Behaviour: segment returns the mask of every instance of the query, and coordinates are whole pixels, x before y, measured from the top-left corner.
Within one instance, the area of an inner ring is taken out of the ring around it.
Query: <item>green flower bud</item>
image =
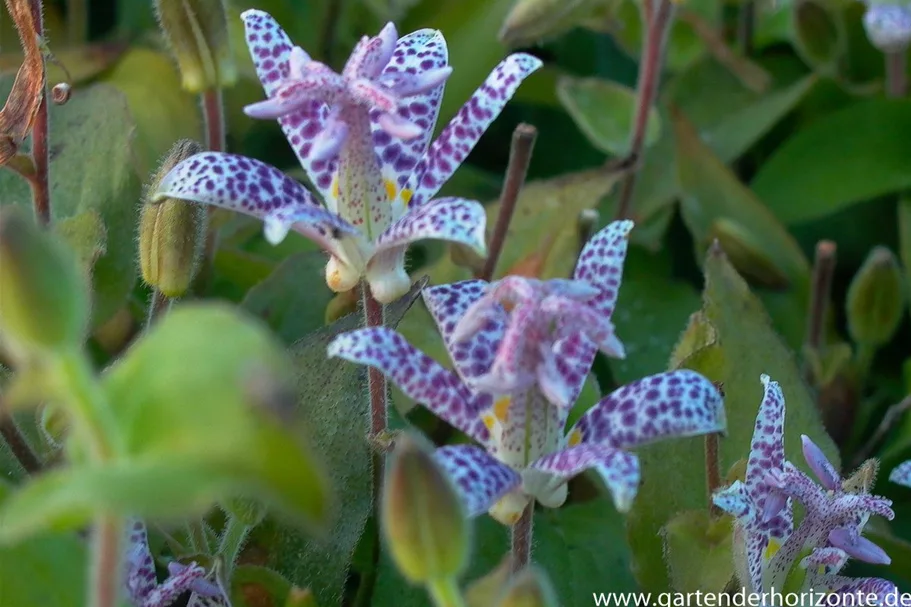
[[[558,603],[550,581],[544,572],[532,567],[526,569],[517,575],[499,603],[499,607],[556,607]]]
[[[583,23],[599,9],[610,4],[610,0],[518,0],[511,9],[499,33],[500,41],[513,48],[533,45],[560,35]]]
[[[195,276],[206,239],[207,213],[203,205],[168,198],[158,202],[147,201],[141,212],[139,244],[141,274],[144,281],[168,297],[180,297],[186,292]],[[177,163],[203,150],[198,143],[183,139],[172,148],[155,177],[149,191],[154,192],[159,182]]]
[[[902,274],[897,261],[892,252],[884,247],[877,247],[872,251],[853,279],[848,289],[846,306],[849,333],[856,343],[874,347],[882,346],[889,341],[900,324],[904,305],[904,287]]]
[[[237,72],[230,45],[226,11],[224,0],[156,0],[155,5],[160,24],[181,72],[183,89],[193,93],[199,93],[210,89],[227,87],[237,82]]]
[[[37,425],[47,443],[55,450],[62,447],[64,439],[69,426],[69,421],[66,416],[64,411],[59,407],[45,403],[38,408],[37,415]]]
[[[0,330],[15,348],[49,350],[77,346],[82,342],[89,315],[89,304],[82,272],[76,263],[75,256],[50,234],[42,230],[13,207],[0,208]]]
[[[413,583],[428,583],[457,576],[465,566],[469,548],[469,527],[459,495],[449,479],[438,467],[428,449],[418,443],[411,435],[402,435],[396,442],[396,447],[391,457],[385,480],[382,509],[382,524],[392,556],[402,574]]]
[[[223,501],[222,508],[229,514],[248,527],[252,528],[258,525],[264,519],[266,512],[265,508],[259,501],[244,497],[236,497]]]
[[[737,223],[725,218],[719,218],[711,224],[708,235],[709,241],[717,240],[730,261],[737,271],[749,282],[755,285],[775,289],[784,289],[788,287],[790,282],[789,278],[775,263],[767,252],[763,250],[763,245],[759,239]]]

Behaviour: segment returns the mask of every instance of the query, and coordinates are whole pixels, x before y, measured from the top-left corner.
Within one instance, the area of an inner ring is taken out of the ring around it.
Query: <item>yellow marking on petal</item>
[[[401,197],[406,207],[412,198],[413,194],[413,190],[405,188],[401,192]]]
[[[395,200],[396,195],[397,191],[397,186],[393,181],[386,179],[384,183],[388,200],[391,201]]]
[[[502,422],[508,421],[509,409],[512,400],[509,396],[503,396],[495,402],[494,407],[493,405],[494,415]]]
[[[338,269],[334,269],[327,277],[327,284],[332,291],[339,292],[341,289],[342,278],[341,273]]]
[[[776,554],[781,547],[781,542],[774,538],[770,538],[767,546],[764,553],[764,560],[768,561]]]
[[[482,419],[485,425],[489,431],[493,431],[496,424],[496,419],[492,414],[487,414],[482,417]]]
[[[339,181],[338,177],[335,177],[331,185],[331,193],[334,199],[338,199],[340,195],[340,190]]]
[[[516,513],[511,513],[504,516],[505,521],[508,526],[511,526],[517,524],[522,515],[522,512],[514,512]]]
[[[568,446],[573,447],[579,445],[581,442],[583,437],[581,431],[576,428],[570,435],[568,439]]]

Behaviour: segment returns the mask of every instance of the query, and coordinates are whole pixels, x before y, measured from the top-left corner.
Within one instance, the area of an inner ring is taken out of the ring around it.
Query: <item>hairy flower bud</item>
[[[409,435],[402,435],[398,440],[387,471],[383,497],[382,524],[393,558],[402,574],[413,583],[426,583],[459,575],[465,564],[469,547],[469,528],[460,498],[451,482],[438,466],[429,451]]]
[[[155,4],[160,24],[181,72],[183,88],[192,93],[198,93],[208,89],[221,88],[234,84],[238,78],[230,45],[226,11],[224,0],[156,0]]]
[[[535,568],[528,568],[518,574],[498,604],[499,607],[556,607],[558,603],[552,587],[545,573]]]
[[[206,237],[207,214],[204,206],[175,199],[167,198],[159,202],[145,202],[141,213],[139,242],[140,266],[143,280],[168,297],[180,297],[187,291],[195,275]],[[154,192],[161,179],[179,162],[203,150],[198,143],[183,139],[172,148],[155,177],[149,191]]]
[[[80,345],[88,322],[89,304],[81,270],[76,263],[75,256],[50,234],[42,230],[15,208],[7,207],[0,210],[0,332],[17,348],[48,350]]]
[[[884,53],[903,52],[911,42],[911,7],[898,4],[870,4],[863,17],[863,24],[868,38],[872,45]]]
[[[882,346],[889,341],[900,324],[904,303],[904,288],[902,274],[894,254],[886,247],[876,247],[869,255],[850,284],[847,295],[847,318],[850,335],[856,343],[874,347]]]

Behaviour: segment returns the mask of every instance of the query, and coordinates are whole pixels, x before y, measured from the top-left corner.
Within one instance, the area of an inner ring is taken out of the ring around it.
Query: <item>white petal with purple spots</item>
[[[911,460],[909,460],[896,467],[890,474],[889,479],[891,482],[906,486],[911,487]]]
[[[574,278],[585,281],[597,288],[600,293],[591,304],[605,320],[609,320],[613,313],[622,279],[623,270],[628,244],[628,237],[634,226],[633,222],[628,220],[614,221],[601,230],[583,247],[574,274]]]
[[[453,481],[458,488],[469,517],[475,517],[487,511],[503,496],[521,483],[521,478],[517,472],[498,461],[481,448],[467,445],[445,446],[436,450],[434,455],[437,461]]]

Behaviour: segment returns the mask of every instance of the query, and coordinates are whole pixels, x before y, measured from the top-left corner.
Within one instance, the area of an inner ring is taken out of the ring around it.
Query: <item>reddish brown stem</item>
[[[885,54],[886,88],[887,97],[898,98],[906,97],[908,87],[907,68],[907,48],[902,50]]]
[[[705,435],[705,462],[706,476],[707,496],[710,512],[713,516],[719,515],[720,511],[714,503],[712,498],[714,494],[721,486],[721,474],[720,469],[719,446],[720,438],[719,434],[715,432]]]
[[[517,573],[527,567],[531,559],[533,531],[534,501],[532,500],[526,507],[516,524],[512,526],[510,567],[513,574]]]
[[[642,0],[642,16],[645,32],[642,57],[637,86],[637,100],[633,131],[630,144],[629,157],[636,159],[640,159],[643,153],[649,114],[655,100],[660,82],[666,40],[673,13],[673,4],[668,0],[657,0],[657,11],[653,5],[653,0]],[[631,171],[623,181],[616,214],[616,219],[626,219],[631,217],[631,204],[638,171]]]
[[[41,91],[42,97],[32,127],[31,139],[32,145],[32,159],[35,171],[33,177],[30,181],[33,198],[33,204],[37,220],[40,225],[49,226],[51,221],[51,211],[48,179],[49,151],[49,131],[48,98],[45,90],[46,84],[46,60],[42,66],[43,74],[42,78],[43,84]],[[40,38],[44,37],[43,13],[40,0],[34,0],[32,5],[35,27],[35,35]]]
[[[811,299],[807,323],[806,345],[811,348],[818,349],[823,345],[825,334],[825,324],[827,309],[836,262],[836,244],[831,241],[824,240],[817,243],[812,274],[812,284]]]
[[[371,438],[378,438],[387,428],[387,401],[388,391],[385,376],[377,369],[370,367],[368,373],[368,381],[371,417],[370,432]],[[384,323],[384,313],[382,305],[370,293],[369,285],[362,283],[362,300],[366,327],[381,327]]]
[[[30,474],[36,474],[41,471],[42,466],[41,462],[29,444],[27,440],[16,423],[11,414],[5,410],[2,401],[0,401],[0,436],[7,444],[11,452],[26,472]]]
[[[501,253],[507,236],[509,226],[522,188],[525,181],[537,134],[536,128],[530,124],[521,123],[515,128],[512,139],[509,160],[500,199],[500,209],[490,242],[488,256],[481,273],[478,278],[487,281],[492,280]]]

